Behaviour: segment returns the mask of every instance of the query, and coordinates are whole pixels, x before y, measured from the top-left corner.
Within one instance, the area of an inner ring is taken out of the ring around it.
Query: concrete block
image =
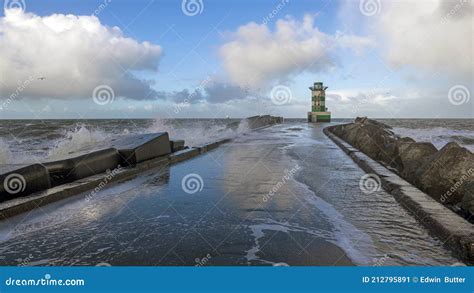
[[[66,160],[62,160],[56,161],[43,163],[42,165],[45,166],[48,171],[50,178],[52,187],[53,186],[57,186],[71,181],[68,177],[74,167],[74,166],[73,162],[69,159],[64,159]]]
[[[171,140],[170,143],[171,151],[174,152],[181,150],[183,150],[185,146],[185,141],[183,140]]]
[[[217,148],[220,144],[219,142],[214,142],[206,145],[207,147],[207,151],[209,151]]]
[[[32,164],[34,165],[29,165],[16,169],[14,167],[0,175],[0,202],[11,199],[27,195],[50,188],[51,184],[49,174],[45,166],[38,164]]]
[[[200,154],[200,150],[197,148],[189,148],[191,149],[187,149],[179,151],[174,153],[169,156],[170,160],[171,163],[175,163],[183,161],[191,158],[196,156]]]
[[[52,162],[48,162],[43,164],[47,169],[51,178],[52,186],[55,186],[70,182],[91,176],[103,173],[109,170],[115,169],[119,164],[120,166],[122,160],[118,151],[113,148],[109,148],[84,154],[76,157]]]
[[[115,140],[110,143],[110,146],[117,149],[122,157],[124,165],[134,165],[141,162],[171,153],[171,148],[168,133],[163,131],[162,133],[158,133],[134,135],[129,136]]]
[[[111,148],[94,152],[70,159],[72,163],[73,167],[68,177],[72,179],[72,180],[76,180],[95,175],[99,174],[104,173],[108,170],[112,170],[116,168],[121,162],[121,158],[119,153],[115,148]]]

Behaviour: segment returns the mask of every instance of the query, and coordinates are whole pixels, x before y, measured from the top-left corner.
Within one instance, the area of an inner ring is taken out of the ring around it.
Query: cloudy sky
[[[359,1],[313,0],[238,0],[175,0],[87,0],[5,0],[0,20],[0,118],[106,118],[241,117],[268,113],[302,118],[310,108],[310,87],[314,81],[323,81],[327,86],[327,104],[334,117],[345,118],[364,115],[381,118],[474,118],[474,49],[474,4],[472,0],[438,0],[400,1],[366,0]]]

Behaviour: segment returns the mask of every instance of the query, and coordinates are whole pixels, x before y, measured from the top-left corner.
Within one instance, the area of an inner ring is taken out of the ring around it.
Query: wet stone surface
[[[113,265],[357,265],[450,265],[458,262],[442,245],[441,241],[433,237],[388,194],[380,190],[369,194],[360,189],[359,183],[365,173],[321,131],[325,124],[288,123],[242,135],[235,140],[203,155],[160,170],[152,170],[126,182],[105,188],[88,201],[87,193],[0,222],[0,264],[6,265],[87,265],[106,263]]]

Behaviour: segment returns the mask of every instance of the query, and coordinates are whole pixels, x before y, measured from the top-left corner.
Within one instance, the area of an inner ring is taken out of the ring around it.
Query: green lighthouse
[[[331,113],[326,110],[328,110],[325,105],[325,90],[328,88],[323,86],[323,82],[315,82],[313,86],[308,88],[312,91],[312,108],[311,112],[308,112],[308,122],[330,122],[331,118]]]

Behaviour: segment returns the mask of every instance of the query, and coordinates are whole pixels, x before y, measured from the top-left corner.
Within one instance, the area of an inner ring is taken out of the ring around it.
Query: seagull
[[[39,77],[38,80],[45,80],[47,78],[45,77]]]

